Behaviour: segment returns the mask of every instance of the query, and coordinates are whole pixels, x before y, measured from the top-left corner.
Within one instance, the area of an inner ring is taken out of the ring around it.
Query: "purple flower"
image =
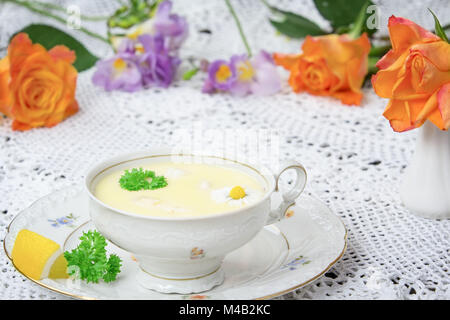
[[[218,60],[210,64],[208,71],[208,75],[203,88],[203,92],[207,93],[211,93],[217,90],[227,91],[236,96],[243,96],[248,94],[265,95],[273,94],[279,91],[281,87],[281,80],[279,76],[275,65],[270,55],[266,51],[262,51],[255,56],[249,59],[247,55],[233,55],[228,63],[223,60]]]
[[[171,51],[178,50],[182,43],[184,42],[188,35],[188,25],[186,19],[176,14],[171,14],[172,5],[171,1],[166,0],[160,3],[154,18],[154,26],[156,33],[162,35],[168,39],[168,49]]]
[[[233,65],[236,70],[237,74],[236,79],[231,86],[229,91],[234,95],[239,96],[243,96],[249,94],[251,91],[251,86],[255,73],[254,67],[252,65],[247,55],[233,55],[231,58],[231,65]]]
[[[93,77],[94,84],[101,86],[108,90],[134,91],[152,86],[167,87],[171,84],[175,76],[177,68],[181,61],[176,55],[179,48],[188,35],[188,26],[185,19],[175,14],[171,14],[172,2],[167,0],[160,3],[154,17],[135,27],[134,31],[127,36],[122,38],[120,42],[116,41],[115,46],[117,53],[113,58],[97,62],[97,69]]]
[[[165,46],[164,35],[158,35],[152,36],[148,34],[139,36],[138,40],[143,45],[143,52],[139,57],[139,69],[142,75],[142,80],[144,87],[156,86],[163,87],[168,87],[171,83],[175,75],[177,66],[180,64],[180,60],[176,57],[169,54],[169,49]]]
[[[130,38],[123,38],[120,43],[117,49],[117,52],[120,53],[125,53],[134,55],[136,52],[136,41]]]
[[[271,95],[277,93],[281,88],[281,80],[271,55],[265,51],[261,50],[259,54],[251,58],[250,62],[254,69],[254,73],[253,80],[250,86],[250,90],[252,94],[259,95]]]
[[[170,54],[165,42],[164,36],[159,34],[154,36],[147,34],[139,36],[136,40],[127,38],[122,41],[117,53],[113,58],[106,60],[100,61],[96,64],[97,69],[93,77],[93,83],[103,87],[108,91],[115,90],[119,90],[131,92],[152,86],[167,87],[172,83],[175,74],[180,61],[177,57]]]
[[[159,35],[163,35],[164,37],[167,48],[173,53],[175,53],[186,39],[188,35],[188,24],[185,18],[171,12],[172,8],[172,1],[167,0],[158,4],[156,12],[152,18],[148,19],[143,22],[133,25],[126,36],[120,35],[115,35],[111,37],[111,41],[114,48],[118,51],[121,46],[122,48],[122,40],[127,39],[132,39],[135,43],[140,35],[149,34],[153,36]]]
[[[228,91],[230,90],[236,79],[236,70],[234,65],[228,63],[224,60],[216,60],[209,65],[208,72],[208,77],[205,83],[202,91],[205,93],[211,93],[215,91],[215,90]]]
[[[142,88],[141,74],[136,63],[136,56],[131,53],[126,53],[120,52],[111,59],[98,61],[96,65],[97,69],[93,76],[92,80],[94,84],[103,87],[106,91],[117,90],[132,92],[136,91]]]

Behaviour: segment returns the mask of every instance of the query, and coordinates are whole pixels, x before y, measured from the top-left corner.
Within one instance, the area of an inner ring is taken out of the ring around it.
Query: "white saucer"
[[[289,212],[290,217],[276,224],[266,227],[252,240],[244,246],[226,256],[222,266],[225,278],[223,283],[209,291],[198,294],[183,295],[177,294],[165,294],[143,288],[136,280],[139,268],[132,255],[109,242],[107,248],[108,252],[118,254],[122,260],[122,270],[115,282],[109,283],[89,284],[79,280],[52,279],[30,280],[50,290],[76,298],[85,299],[257,299],[266,299],[281,295],[304,286],[320,277],[342,257],[347,245],[347,231],[341,220],[337,217],[319,200],[305,194],[299,198],[297,204]],[[80,186],[73,186],[53,193],[40,199],[16,216],[9,226],[4,242],[5,252],[10,258],[16,234],[24,228],[34,231],[59,243],[65,251],[77,247],[81,233],[94,228],[89,215],[87,197]]]

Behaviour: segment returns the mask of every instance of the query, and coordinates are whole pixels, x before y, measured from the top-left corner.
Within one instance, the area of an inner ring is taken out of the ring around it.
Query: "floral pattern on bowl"
[[[75,222],[77,219],[77,217],[72,214],[74,213],[71,213],[67,215],[59,218],[53,219],[48,219],[49,222],[51,222],[51,226],[58,228],[62,226],[67,226],[73,228],[77,226],[75,223]]]
[[[287,268],[290,270],[295,270],[299,267],[311,263],[309,262],[312,262],[301,255],[296,258],[292,260],[288,263],[283,266],[282,268]]]
[[[294,215],[294,211],[292,210],[288,210],[285,215],[286,218],[289,218],[293,216]]]
[[[197,247],[194,247],[191,251],[190,255],[190,259],[194,260],[195,259],[200,259],[204,257],[205,255],[205,254],[204,250]]]

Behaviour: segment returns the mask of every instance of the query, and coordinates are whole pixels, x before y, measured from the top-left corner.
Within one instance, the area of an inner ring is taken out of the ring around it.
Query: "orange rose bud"
[[[8,56],[0,61],[0,111],[13,119],[12,130],[28,130],[32,128],[45,126],[52,127],[79,110],[75,95],[77,76],[77,70],[71,65],[75,60],[75,53],[64,46],[57,46],[48,51],[39,44],[33,44],[26,33],[20,33],[13,38],[8,48]]]
[[[362,97],[361,88],[365,77],[368,71],[368,54],[371,48],[370,41],[365,33],[357,39],[353,39],[346,35],[339,35],[333,34],[315,37],[307,36],[302,46],[302,53],[297,55],[286,55],[275,53],[273,57],[276,64],[282,66],[290,72],[289,83],[294,92],[301,92],[305,91],[311,94],[321,96],[331,96],[340,99],[342,103],[349,105],[360,105]]]
[[[428,119],[442,130],[448,130],[450,123],[450,106],[449,102],[450,78],[450,45],[435,35],[409,20],[391,16],[388,25],[392,45],[392,49],[378,61],[377,66],[380,70],[372,78],[372,85],[377,95],[390,100],[383,114],[389,121],[394,131],[400,132],[410,130],[421,126]]]

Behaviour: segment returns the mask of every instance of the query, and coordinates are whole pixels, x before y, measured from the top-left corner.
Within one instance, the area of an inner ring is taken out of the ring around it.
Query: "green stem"
[[[41,8],[52,9],[61,12],[67,13],[67,9],[61,6],[55,4],[42,2],[38,1],[31,1],[33,2],[29,3],[30,5],[35,7],[36,9],[36,5],[43,7]],[[108,19],[108,17],[106,16],[92,16],[80,15],[81,20],[92,21],[103,21]]]
[[[261,2],[269,8],[271,8],[271,5],[265,0],[261,0]]]
[[[237,26],[241,37],[246,48],[248,56],[251,57],[252,55],[251,50],[246,38],[239,20],[229,0],[225,0],[225,2],[236,23]]]
[[[383,41],[391,41],[390,36],[388,35],[384,35],[386,36],[374,36],[373,38],[374,40]]]
[[[65,19],[41,9],[36,8],[32,6],[29,2],[16,0],[1,0],[4,2],[10,2],[26,8],[29,10],[42,15],[53,19],[64,24],[66,24],[66,20]],[[110,46],[110,42],[107,39],[102,36],[91,31],[81,26],[78,30],[90,36],[109,44]]]
[[[369,55],[368,62],[368,75],[374,74],[378,72],[378,68],[376,66],[377,61],[378,63],[379,57],[370,57]]]
[[[384,46],[373,46],[370,51],[369,54],[369,56],[376,57],[380,57],[387,53],[391,48],[391,46],[390,45],[386,45]]]
[[[363,29],[364,24],[366,20],[366,11],[370,1],[366,1],[366,2],[361,9],[356,20],[353,25],[351,29],[348,33],[350,37],[354,39],[358,38],[361,34]]]
[[[194,68],[189,70],[184,73],[182,77],[184,81],[185,80],[189,80],[196,74],[197,74],[200,69],[197,67]]]

